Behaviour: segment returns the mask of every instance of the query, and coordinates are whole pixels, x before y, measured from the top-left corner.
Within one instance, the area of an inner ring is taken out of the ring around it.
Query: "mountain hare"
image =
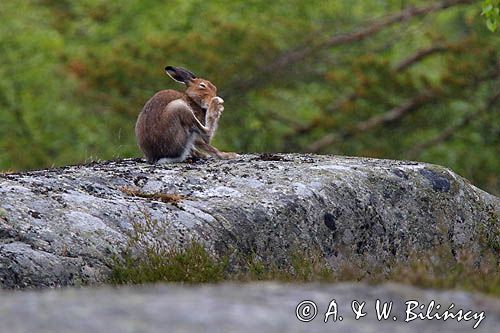
[[[217,89],[211,82],[197,77],[188,70],[178,67],[166,66],[165,71],[171,78],[187,86],[184,93],[173,90],[163,90],[158,92],[146,103],[138,117],[135,128],[136,138],[140,147],[149,163],[162,163],[181,162],[191,155],[204,158],[211,156],[222,159],[229,159],[238,157],[236,153],[221,152],[209,144],[218,126],[218,121],[224,108],[222,98],[216,96]]]

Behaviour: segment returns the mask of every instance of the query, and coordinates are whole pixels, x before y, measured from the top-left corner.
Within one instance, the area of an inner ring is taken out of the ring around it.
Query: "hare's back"
[[[184,97],[184,94],[178,91],[174,90],[163,90],[158,92],[149,99],[146,103],[142,111],[143,112],[160,112],[165,109],[168,104],[173,101]]]

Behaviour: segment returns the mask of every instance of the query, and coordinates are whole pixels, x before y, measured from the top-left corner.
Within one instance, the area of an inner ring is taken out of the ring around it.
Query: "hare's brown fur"
[[[216,96],[216,87],[209,81],[195,77],[191,72],[183,69],[167,66],[166,71],[173,79],[186,84],[187,88],[184,93],[173,90],[163,90],[156,93],[145,105],[138,118],[135,130],[138,143],[146,158],[150,163],[161,162],[181,162],[191,154],[202,157],[209,155],[219,158],[232,158],[238,155],[231,153],[224,153],[211,146],[210,142],[217,128],[218,120],[223,109],[223,100]]]

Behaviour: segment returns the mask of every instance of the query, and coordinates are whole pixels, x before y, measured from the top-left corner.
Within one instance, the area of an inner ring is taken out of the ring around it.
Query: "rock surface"
[[[170,246],[201,242],[213,253],[220,254],[236,248],[244,253],[254,252],[266,261],[287,262],[292,249],[318,249],[333,267],[340,263],[359,259],[377,266],[395,258],[404,260],[411,252],[428,249],[446,243],[454,250],[465,248],[477,253],[485,243],[500,245],[499,219],[500,199],[478,189],[446,168],[423,163],[330,156],[304,155],[246,155],[234,161],[205,161],[155,166],[136,160],[111,161],[15,174],[0,174],[0,286],[8,288],[74,285],[105,281],[114,256],[119,256],[125,248],[133,224],[149,219],[157,220],[162,226],[161,240]],[[181,202],[165,202],[164,194],[180,194]]]
[[[265,284],[234,285],[229,284],[187,287],[172,285],[161,285],[136,288],[93,288],[14,292],[0,291],[0,331],[13,333],[30,332],[46,333],[71,332],[75,333],[102,332],[113,333],[142,332],[157,333],[196,332],[267,332],[413,332],[417,333],[478,332],[495,332],[500,324],[500,300],[461,292],[448,292],[425,290],[392,284],[370,286],[362,284],[312,285],[283,285],[269,283]],[[484,311],[484,320],[414,320],[406,322],[406,301],[416,300],[425,306],[424,310],[411,310],[415,313],[426,313],[432,299],[436,302],[432,313],[442,314],[452,304],[456,305],[449,311],[455,314],[462,308],[464,313],[470,310],[469,318]],[[314,301],[318,310],[316,316],[311,322],[300,322],[296,316],[296,307],[304,300]],[[389,319],[377,321],[375,307],[377,298],[382,302],[394,301]],[[368,314],[357,321],[351,309],[352,300],[366,303],[362,310]],[[333,323],[333,316],[329,316],[329,322],[323,322],[330,303],[334,298],[337,304],[338,320]],[[479,322],[477,329],[473,330],[474,325]],[[437,312],[437,304],[442,306]]]

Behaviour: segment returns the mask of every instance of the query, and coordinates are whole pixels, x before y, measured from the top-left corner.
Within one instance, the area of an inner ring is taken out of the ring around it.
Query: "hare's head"
[[[166,73],[174,80],[184,84],[188,87],[184,93],[202,108],[207,109],[212,99],[217,96],[217,88],[209,81],[204,79],[198,78],[191,72],[185,69],[178,67],[167,66],[165,69]]]

